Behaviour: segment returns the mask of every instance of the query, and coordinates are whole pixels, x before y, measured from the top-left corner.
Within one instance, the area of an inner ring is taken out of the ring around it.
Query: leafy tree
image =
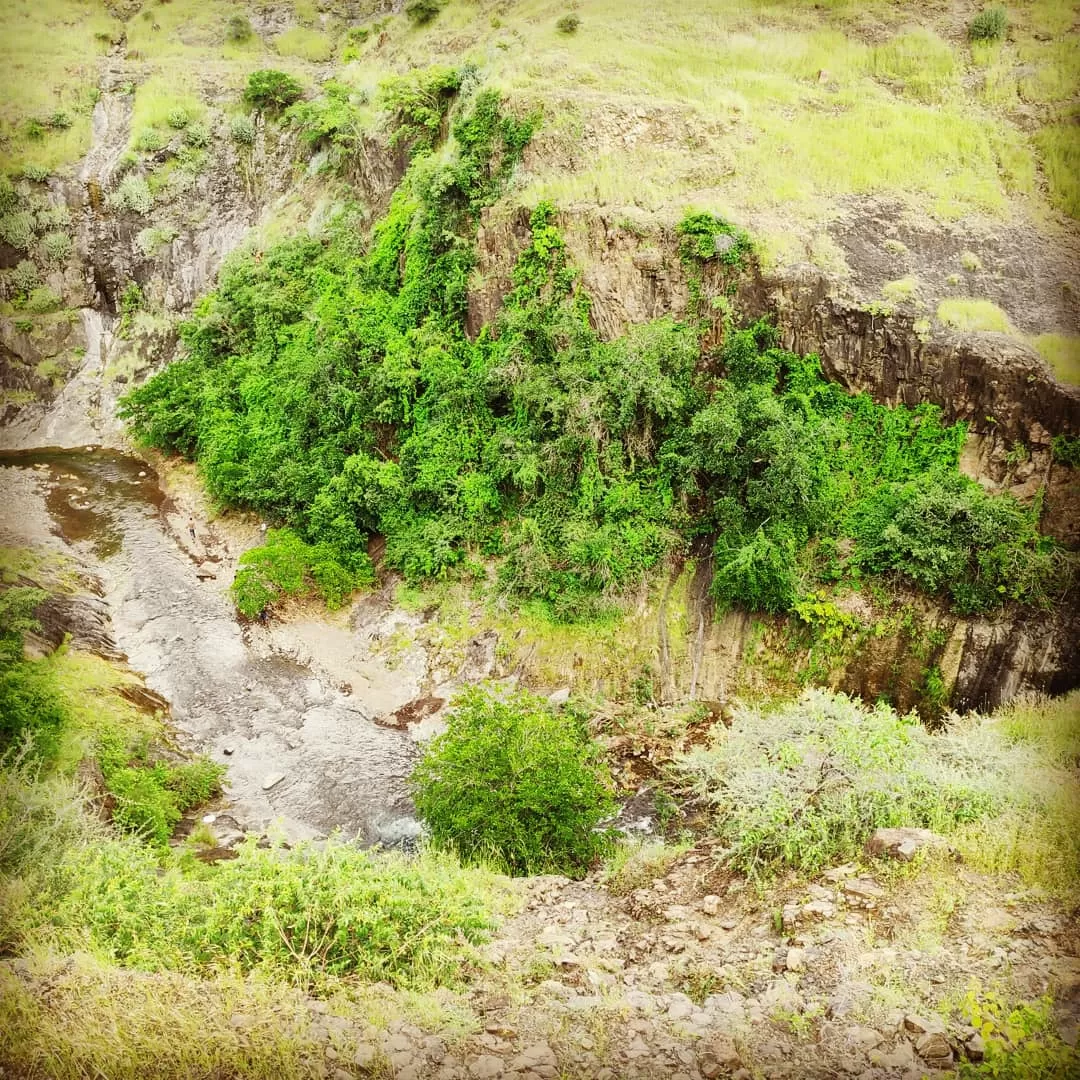
[[[604,837],[597,826],[614,809],[608,774],[580,716],[569,710],[555,710],[544,700],[523,692],[503,701],[474,687],[461,695],[451,713],[445,733],[433,739],[413,773],[414,799],[435,843],[458,853],[465,861],[494,860],[515,874],[558,873],[582,876],[603,849]]]
[[[245,102],[260,110],[279,111],[298,101],[302,94],[302,86],[291,76],[275,69],[263,69],[251,73],[243,96]]]

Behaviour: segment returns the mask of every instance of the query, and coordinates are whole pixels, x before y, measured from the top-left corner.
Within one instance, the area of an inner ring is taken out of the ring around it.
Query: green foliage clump
[[[149,213],[153,206],[153,198],[146,180],[140,176],[128,175],[123,178],[115,191],[111,195],[109,201],[111,206],[117,210],[143,214]]]
[[[286,113],[286,121],[299,130],[301,137],[312,149],[325,147],[331,150],[334,168],[344,164],[359,146],[364,134],[364,124],[360,106],[366,103],[366,95],[352,92],[347,86],[329,79],[323,86],[323,95],[311,101],[295,103]]]
[[[332,608],[336,608],[358,587],[371,583],[374,578],[373,567],[365,552],[347,549],[327,542],[308,544],[291,529],[268,530],[265,543],[245,553],[240,559],[240,567],[231,589],[238,609],[246,618],[254,618],[283,597],[298,598],[318,595]]]
[[[66,232],[54,231],[45,234],[42,240],[42,249],[47,260],[54,264],[64,264],[69,259],[73,249],[72,239]]]
[[[50,172],[48,168],[40,165],[31,163],[23,166],[21,174],[24,179],[34,183],[43,183],[50,177]]]
[[[141,130],[135,138],[132,145],[136,151],[147,153],[153,153],[166,145],[167,137],[155,127],[146,127]]]
[[[58,310],[62,307],[63,299],[56,291],[47,286],[39,285],[31,290],[22,305],[25,310],[33,314],[47,314]]]
[[[227,41],[234,43],[242,43],[248,41],[253,35],[253,29],[248,17],[238,13],[231,16],[227,21],[225,35]]]
[[[412,580],[466,573],[473,553],[498,559],[500,588],[567,620],[595,618],[668,556],[700,537],[715,537],[713,595],[724,604],[780,613],[829,581],[856,584],[868,573],[892,574],[951,598],[958,610],[983,612],[1010,600],[1046,606],[1070,589],[1074,560],[1038,533],[1038,507],[1026,511],[1009,496],[990,496],[956,471],[965,427],[945,424],[934,406],[888,408],[826,381],[817,359],[777,349],[776,332],[765,323],[726,332],[722,347],[702,358],[703,320],[659,319],[611,342],[600,339],[550,206],[538,205],[497,322],[470,338],[465,331],[478,214],[504,191],[536,122],[504,115],[496,92],[478,91],[450,126],[456,154],[429,154],[465,75],[441,69],[392,82],[382,98],[415,153],[407,175],[364,246],[357,238],[356,214],[344,213],[320,239],[298,237],[254,258],[234,258],[182,332],[189,354],[130,395],[123,406],[137,436],[156,448],[197,458],[214,498],[274,516],[307,545],[324,545],[346,569],[374,533],[386,537],[386,562]],[[711,214],[693,214],[680,225],[680,247],[702,309],[704,267],[711,261],[737,272],[750,250],[746,236]],[[347,91],[330,85],[324,98],[289,114],[318,137],[348,141]],[[258,611],[274,590],[251,575],[245,610]]]
[[[249,146],[254,143],[256,134],[255,126],[250,117],[243,115],[235,115],[230,122],[230,135],[233,141],[243,146]]]
[[[569,35],[575,33],[581,25],[581,18],[575,14],[566,14],[559,18],[556,23],[556,29],[561,33]]]
[[[171,225],[161,225],[159,226],[151,226],[139,231],[135,239],[136,246],[143,255],[149,258],[154,256],[175,239],[179,232]]]
[[[187,146],[199,149],[207,146],[210,140],[210,130],[204,122],[200,121],[194,121],[186,126],[184,133],[184,140]]]
[[[1074,468],[1080,468],[1080,437],[1074,437],[1063,435],[1058,435],[1053,438],[1052,443],[1053,460],[1058,463],[1070,466]]]
[[[456,701],[445,732],[430,742],[412,777],[416,806],[436,845],[455,851],[464,861],[490,861],[514,874],[558,873],[582,877],[605,847],[605,838],[598,825],[613,809],[610,778],[581,716],[570,710],[555,710],[544,700],[523,692],[503,701],[472,688]]]
[[[978,761],[964,742],[928,734],[915,716],[900,717],[885,704],[870,708],[828,691],[814,690],[766,715],[749,710],[738,712],[730,729],[722,728],[707,747],[692,750],[678,761],[676,770],[691,791],[711,804],[715,829],[725,845],[724,858],[730,866],[752,877],[767,878],[787,867],[814,873],[828,865],[858,856],[871,833],[879,827],[918,826],[944,833],[999,812],[1008,800],[1010,768],[1006,757]]]
[[[274,112],[287,108],[302,96],[302,87],[294,78],[283,72],[273,69],[263,69],[251,73],[243,96],[245,102],[257,109]]]
[[[164,848],[186,810],[204,803],[220,792],[224,767],[205,758],[179,764],[170,764],[163,762],[127,761],[126,754],[117,755],[115,748],[100,748],[101,764],[106,786],[115,799],[112,818],[114,824],[125,831],[135,834],[153,846]]]
[[[27,251],[33,242],[35,233],[33,214],[28,211],[22,210],[5,213],[0,219],[0,240],[18,250]]]
[[[1047,996],[1035,1001],[1006,1001],[1001,994],[974,984],[966,993],[957,1010],[965,1023],[976,1030],[982,1037],[985,1049],[981,1062],[961,1062],[958,1075],[965,1080],[1047,1080],[1080,1074],[1080,1051],[1064,1042],[1057,1033],[1052,1000]]]
[[[430,151],[438,139],[442,125],[452,102],[462,84],[462,72],[454,68],[434,67],[387,80],[380,86],[379,103],[392,118],[395,126],[390,139],[391,145],[407,145],[413,155]]]
[[[40,273],[38,267],[32,260],[22,259],[9,273],[9,280],[14,292],[20,295],[28,294],[40,283]]]
[[[175,130],[182,130],[186,128],[190,122],[191,118],[189,112],[183,108],[175,108],[170,111],[167,118],[167,121],[170,127]]]
[[[973,19],[968,28],[969,38],[973,41],[998,41],[1004,38],[1008,28],[1008,18],[1006,10],[1003,6],[996,5],[982,9]]]
[[[102,949],[119,965],[151,971],[176,970],[207,976],[226,969],[292,984],[315,994],[330,989],[343,977],[419,989],[459,982],[463,963],[492,928],[490,875],[462,869],[449,858],[425,853],[412,859],[395,854],[373,854],[336,840],[317,845],[259,848],[253,839],[239,847],[239,858],[221,863],[208,873],[185,872],[174,863],[160,864],[160,854],[122,837],[70,848],[57,871],[51,895],[42,898],[43,914],[54,924],[53,936],[70,947]]]
[[[35,662],[23,659],[25,635],[39,628],[33,613],[47,597],[47,593],[37,588],[11,587],[0,591],[0,755],[5,755],[28,743],[34,756],[49,757],[54,753],[67,715],[48,670]]]
[[[426,25],[435,19],[441,11],[443,5],[442,0],[408,0],[405,6],[405,15],[416,25]]]

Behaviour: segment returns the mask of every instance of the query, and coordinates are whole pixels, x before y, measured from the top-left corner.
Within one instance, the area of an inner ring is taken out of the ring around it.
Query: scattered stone
[[[231,756],[235,753],[235,748],[231,746],[225,746],[222,751],[225,756]]]
[[[799,972],[805,969],[806,958],[806,950],[796,947],[792,947],[787,950],[785,961],[785,965],[788,971]]]
[[[942,1021],[935,1017],[928,1018],[915,1014],[906,1014],[903,1020],[903,1028],[907,1031],[919,1035],[929,1033],[945,1033],[946,1029]]]
[[[836,912],[835,904],[828,900],[819,899],[808,902],[801,910],[803,915],[808,918],[817,919],[826,919],[834,917]]]
[[[945,1034],[936,1031],[924,1034],[916,1041],[916,1051],[931,1067],[944,1068],[951,1064],[953,1059],[952,1049]]]
[[[737,920],[733,918],[728,918],[721,921],[720,924],[721,928],[727,931],[733,930],[737,925]]]
[[[267,775],[262,784],[263,791],[269,791],[282,781],[285,777],[285,773],[272,773]]]
[[[711,894],[704,897],[700,903],[700,907],[703,913],[709,916],[713,916],[717,915],[721,901],[720,897]]]
[[[376,1058],[377,1052],[375,1048],[369,1044],[365,1043],[359,1043],[353,1058],[354,1064],[365,1070],[369,1069]]]
[[[352,1073],[340,1067],[339,1067],[334,1070],[333,1076],[334,1080],[354,1080]]]
[[[477,1080],[495,1080],[505,1074],[505,1067],[503,1059],[495,1055],[487,1054],[473,1058],[468,1064],[469,1074]]]
[[[571,692],[569,687],[563,687],[549,694],[547,699],[550,704],[554,706],[560,706],[566,704],[569,700]]]
[[[880,856],[886,855],[905,861],[910,861],[921,848],[940,842],[941,838],[931,831],[923,828],[904,827],[900,828],[879,828],[872,835],[866,845],[869,854]]]
[[[823,877],[828,881],[833,882],[840,882],[857,874],[857,867],[853,864],[842,864],[844,865],[827,870],[823,873]]]
[[[887,896],[886,892],[880,885],[868,878],[857,878],[844,882],[842,888],[845,895],[862,901],[873,902]]]
[[[985,1055],[985,1043],[982,1037],[978,1032],[969,1036],[964,1043],[964,1048],[969,1059],[974,1062],[981,1062]]]
[[[214,823],[218,816],[214,813],[209,813],[201,817],[202,823],[209,825]]]
[[[723,1070],[730,1071],[740,1069],[742,1065],[741,1059],[733,1041],[725,1037],[721,1037],[714,1040],[709,1046],[707,1051],[708,1055],[718,1063]]]
[[[714,236],[714,249],[717,256],[721,256],[727,253],[733,249],[737,242],[736,238],[730,234],[722,233]]]

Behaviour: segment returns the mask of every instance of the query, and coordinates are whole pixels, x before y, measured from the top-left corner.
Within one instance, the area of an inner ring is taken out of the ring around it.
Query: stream
[[[168,525],[169,505],[151,465],[108,449],[0,452],[0,544],[67,551],[100,579],[117,646],[150,688],[168,700],[180,744],[226,765],[230,812],[247,830],[277,829],[288,840],[322,836],[336,829],[366,843],[397,844],[419,833],[406,787],[416,748],[408,734],[375,724],[358,700],[304,664],[276,655],[261,655],[246,639],[211,555],[199,561],[182,547]]]

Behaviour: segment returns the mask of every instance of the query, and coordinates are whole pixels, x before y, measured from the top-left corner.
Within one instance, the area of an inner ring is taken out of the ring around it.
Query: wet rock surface
[[[405,784],[416,749],[409,735],[373,724],[362,699],[344,692],[303,664],[265,650],[260,653],[246,641],[222,581],[199,575],[214,540],[204,530],[199,560],[183,549],[169,527],[169,516],[153,474],[144,463],[112,453],[17,455],[0,459],[0,495],[13,511],[4,523],[5,543],[38,544],[52,530],[53,544],[73,551],[100,576],[103,598],[62,602],[65,609],[78,604],[95,618],[95,634],[107,636],[103,623],[108,616],[112,643],[106,655],[123,654],[151,691],[169,703],[184,746],[228,764],[228,792],[236,819],[258,832],[276,826],[292,839],[326,834],[335,828],[368,842],[396,843],[418,833]]]

